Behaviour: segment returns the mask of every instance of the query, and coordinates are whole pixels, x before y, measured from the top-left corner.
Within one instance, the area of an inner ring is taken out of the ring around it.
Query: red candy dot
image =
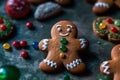
[[[20,55],[20,56],[24,58],[28,58],[28,52],[25,50],[21,52]]]
[[[1,17],[0,19],[0,24],[2,24],[3,23],[3,19]]]
[[[26,25],[27,28],[32,29],[33,27],[33,23],[31,22],[27,22]]]
[[[111,24],[113,24],[114,20],[113,22],[112,18],[107,18],[107,22]]]
[[[118,33],[118,32],[117,28],[113,27],[112,26],[111,31],[114,33]]]
[[[23,40],[21,41],[20,42],[20,46],[22,47],[26,47],[27,46],[27,42]]]
[[[5,31],[7,29],[6,25],[2,24],[0,26],[0,30]]]
[[[20,45],[19,41],[13,41],[12,45],[17,49],[21,48],[20,47]]]

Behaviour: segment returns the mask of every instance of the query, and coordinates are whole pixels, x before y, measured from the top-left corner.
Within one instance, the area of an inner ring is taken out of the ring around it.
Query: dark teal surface
[[[68,74],[72,80],[94,80],[98,79],[101,75],[100,74],[99,67],[102,61],[110,59],[110,53],[112,48],[115,44],[112,43],[106,40],[100,39],[100,38],[95,36],[92,30],[92,21],[98,17],[92,11],[92,5],[89,4],[84,1],[86,0],[75,0],[73,6],[65,8],[63,8],[64,10],[62,14],[57,17],[47,20],[41,22],[34,19],[33,14],[35,10],[35,7],[32,6],[31,12],[29,13],[28,17],[21,19],[18,20],[14,19],[13,19],[6,14],[4,6],[6,0],[0,0],[0,15],[9,17],[13,22],[15,26],[16,30],[17,31],[12,34],[14,34],[12,38],[9,39],[4,41],[0,41],[0,66],[8,64],[11,65],[13,65],[19,68],[21,73],[20,79],[18,80],[63,80],[64,74]],[[61,20],[70,20],[74,22],[77,26],[78,30],[78,38],[83,37],[84,37],[89,40],[90,45],[89,49],[87,53],[83,53],[84,57],[82,57],[87,66],[87,73],[80,76],[73,75],[69,73],[65,70],[63,68],[63,72],[62,72],[55,74],[46,74],[39,70],[38,65],[39,67],[40,60],[41,62],[44,58],[45,57],[43,53],[38,50],[35,50],[32,46],[32,42],[35,41],[39,41],[42,39],[46,38],[50,38],[50,35],[51,27],[57,22]],[[2,48],[3,43],[7,42],[11,44],[15,40],[26,40],[28,43],[29,47],[25,49],[16,50],[16,49],[12,47],[11,50],[12,51],[6,51],[3,49]],[[111,12],[103,16],[110,16],[114,18],[120,18],[120,11],[118,10],[112,10]],[[29,52],[30,58],[29,60],[25,60],[20,57],[20,52],[24,51],[22,50],[26,50]],[[29,30],[25,25],[27,21],[32,21],[35,27],[35,29],[33,30]]]

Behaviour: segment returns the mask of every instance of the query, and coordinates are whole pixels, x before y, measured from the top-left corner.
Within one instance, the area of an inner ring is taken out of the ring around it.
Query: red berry
[[[4,22],[2,18],[0,18],[0,24],[4,23]]]
[[[107,18],[107,22],[111,24],[113,24],[114,20],[113,22],[112,18]]]
[[[5,24],[1,24],[0,26],[0,30],[5,31],[7,28]]]
[[[27,46],[27,42],[23,40],[21,41],[20,42],[20,46],[22,47],[26,47]]]
[[[21,52],[20,55],[20,56],[24,58],[28,58],[28,52],[25,50]]]
[[[12,45],[17,49],[21,48],[20,47],[20,45],[19,41],[13,41]]]
[[[118,32],[117,28],[113,27],[112,26],[111,31],[114,33],[118,33]]]
[[[31,22],[27,22],[26,25],[26,27],[30,29],[33,28],[33,23]]]

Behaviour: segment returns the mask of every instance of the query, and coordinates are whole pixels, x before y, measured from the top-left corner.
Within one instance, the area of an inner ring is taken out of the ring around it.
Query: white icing
[[[80,38],[82,39],[79,39],[81,46],[82,44],[81,48],[85,48],[86,44],[86,40],[84,38]]]
[[[64,34],[62,33],[58,34],[63,37],[69,36],[69,33]]]
[[[48,39],[44,39],[43,41],[42,50],[46,50],[48,47],[48,42],[49,40]]]
[[[71,28],[67,28],[67,32],[71,32]]]
[[[104,2],[97,2],[96,4],[95,2],[95,7],[101,7],[106,8],[110,8],[109,4]]]
[[[57,68],[57,63],[54,62],[47,59],[45,59],[42,61],[51,67],[56,68]]]
[[[107,66],[109,63],[108,61],[104,61],[102,64],[102,68],[105,70],[103,72],[108,75],[111,73],[107,70],[111,67]]]
[[[81,59],[77,59],[72,62],[66,65],[66,67],[68,70],[72,68],[74,68],[83,61]]]
[[[72,28],[72,25],[68,25],[66,26]]]

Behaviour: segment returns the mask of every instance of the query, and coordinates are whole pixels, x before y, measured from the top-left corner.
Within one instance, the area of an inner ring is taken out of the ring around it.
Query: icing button
[[[65,54],[64,53],[60,53],[60,58],[65,58]]]
[[[114,25],[120,27],[120,20],[115,20],[114,23]]]
[[[61,38],[60,41],[62,44],[67,44],[69,42],[65,39],[67,38]]]
[[[100,29],[104,29],[108,26],[104,23],[100,23],[99,27]]]
[[[61,47],[60,45],[60,50],[64,52],[68,51],[67,50],[66,46],[62,45]]]
[[[64,75],[64,80],[71,80],[69,75]]]

